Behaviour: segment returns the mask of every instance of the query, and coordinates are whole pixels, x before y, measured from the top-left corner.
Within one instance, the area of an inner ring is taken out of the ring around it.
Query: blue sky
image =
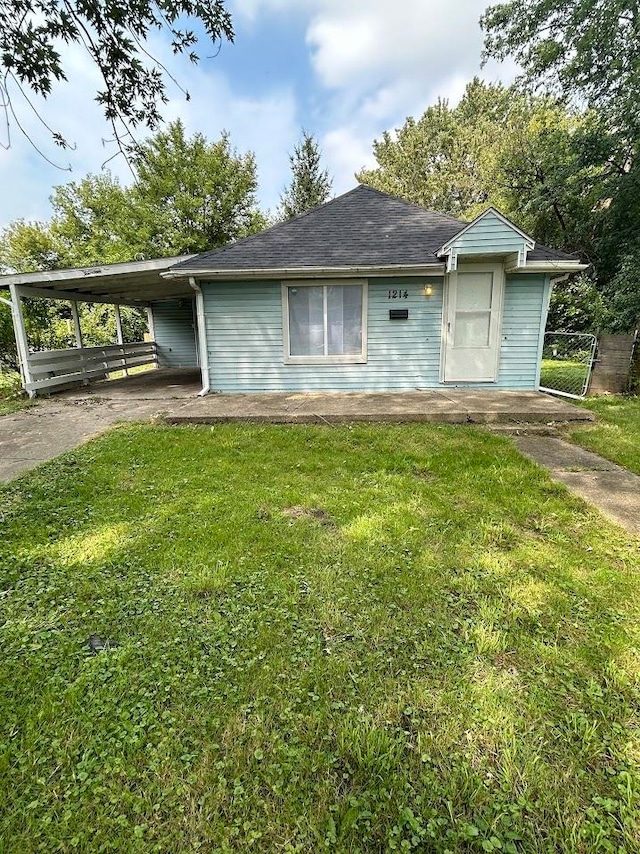
[[[399,126],[407,115],[418,115],[439,96],[458,101],[468,80],[478,73],[490,80],[512,81],[515,68],[493,64],[480,71],[481,34],[478,20],[487,3],[481,0],[228,0],[236,34],[235,44],[224,43],[216,57],[210,45],[200,44],[201,63],[195,68],[186,59],[173,57],[167,40],[156,36],[149,46],[191,94],[189,104],[175,87],[169,86],[170,102],[164,110],[166,120],[181,117],[189,132],[200,131],[213,139],[227,129],[236,149],[255,151],[259,177],[259,200],[262,207],[274,209],[289,178],[288,154],[299,139],[302,126],[317,135],[337,195],[355,185],[354,172],[373,163],[372,143],[382,132]],[[50,214],[49,197],[54,185],[81,178],[86,172],[97,172],[113,152],[109,131],[93,98],[100,81],[89,60],[78,47],[64,48],[69,81],[57,87],[40,109],[49,124],[75,143],[75,150],[63,152],[53,146],[31,112],[23,105],[20,115],[33,138],[51,159],[73,171],[60,171],[49,164],[14,130],[10,150],[0,149],[0,227],[17,218],[45,220]],[[118,158],[108,165],[124,182],[132,180],[125,163]]]

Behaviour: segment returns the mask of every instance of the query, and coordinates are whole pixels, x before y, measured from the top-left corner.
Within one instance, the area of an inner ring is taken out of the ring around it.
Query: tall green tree
[[[187,138],[182,124],[177,121],[148,141],[136,153],[137,182],[125,188],[108,171],[54,188],[51,200],[53,215],[49,223],[17,221],[0,232],[0,272],[29,272],[183,254],[211,249],[263,228],[267,222],[256,206],[257,175],[253,153],[238,154],[231,146],[227,133],[212,143],[199,133]],[[31,300],[25,302],[26,322],[31,343],[35,348],[67,347],[72,341],[68,307],[51,301]],[[82,321],[87,343],[98,345],[115,340],[115,321],[112,312],[97,304],[82,307]],[[16,354],[8,308],[0,303],[0,361],[16,366]],[[142,328],[138,311],[123,309],[123,320],[131,335],[139,336]]]
[[[485,32],[485,58],[514,58],[523,70],[520,86],[532,90],[544,90],[557,94],[567,103],[584,103],[598,118],[598,133],[583,135],[581,151],[582,162],[597,175],[599,198],[592,218],[598,223],[593,245],[594,271],[599,291],[604,297],[607,310],[606,324],[613,329],[630,329],[640,322],[640,278],[636,273],[640,259],[640,192],[638,159],[640,152],[640,4],[634,0],[512,0],[489,7],[480,21]]]
[[[485,56],[500,59],[513,58],[523,70],[524,81],[531,87],[544,87],[568,100],[583,99],[590,105],[607,113],[616,127],[625,129],[631,137],[636,137],[640,126],[640,4],[634,0],[516,0],[510,0],[489,7],[480,20],[485,33]]]
[[[199,132],[187,138],[183,124],[178,120],[140,146],[133,160],[137,175],[136,181],[128,194],[129,212],[127,241],[134,252],[145,257],[168,256],[211,249],[260,230],[265,226],[265,220],[258,210],[256,201],[257,177],[255,158],[252,152],[241,154],[232,148],[228,134],[224,132],[219,140],[211,142]]]
[[[322,156],[319,145],[314,136],[303,129],[302,139],[289,157],[292,176],[291,182],[281,197],[280,210],[283,219],[289,219],[326,202],[329,198],[332,186],[332,182],[327,169],[323,169],[321,165]]]
[[[418,120],[410,116],[395,133],[385,132],[380,140],[374,141],[373,147],[378,166],[373,169],[360,171],[356,177],[360,182],[456,217],[471,217],[495,199],[495,180],[498,138],[503,134],[509,109],[510,94],[501,86],[488,86],[476,78],[468,85],[461,103],[453,109],[446,100],[438,99]]]
[[[74,267],[100,263],[111,263],[132,259],[132,247],[129,238],[131,209],[130,192],[109,171],[96,175],[89,174],[80,180],[55,187],[51,199],[53,217],[48,227],[48,231],[58,250],[60,267]]]
[[[444,213],[464,219],[472,219],[490,204],[496,206],[541,240],[559,248],[589,251],[594,240],[591,211],[598,198],[598,190],[594,183],[595,171],[583,162],[577,140],[593,130],[591,115],[569,110],[551,98],[529,96],[512,89],[473,79],[456,108],[441,100],[427,109],[420,119],[409,117],[394,135],[387,132],[373,145],[378,167],[361,171],[356,177],[362,182]]]
[[[55,187],[51,199],[53,215],[49,223],[15,222],[0,233],[0,272],[22,272],[177,255],[211,249],[264,228],[265,221],[256,204],[257,172],[253,153],[240,154],[232,148],[227,133],[212,143],[200,133],[188,138],[180,121],[173,123],[146,142],[135,155],[137,178],[131,186],[125,187],[107,171]]]

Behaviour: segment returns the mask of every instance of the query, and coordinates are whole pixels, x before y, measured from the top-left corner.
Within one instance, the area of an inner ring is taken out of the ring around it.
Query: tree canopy
[[[495,205],[540,240],[561,248],[590,252],[593,235],[586,222],[598,195],[592,180],[595,170],[583,162],[575,141],[595,131],[593,116],[568,110],[550,98],[529,96],[512,89],[474,79],[468,86],[459,104],[452,108],[447,101],[439,100],[418,119],[411,117],[393,134],[387,132],[373,145],[378,167],[361,171],[356,177],[362,182],[403,197],[432,209],[464,219],[472,219],[489,205]]]
[[[332,181],[327,170],[321,167],[321,161],[322,157],[318,143],[313,135],[303,130],[302,140],[295,146],[294,151],[289,157],[292,176],[291,182],[281,198],[280,208],[283,219],[288,219],[322,204],[328,200],[332,186]]]
[[[191,62],[198,63],[197,34],[186,22],[191,18],[199,19],[210,41],[233,40],[232,22],[223,0],[111,0],[107,3],[96,0],[0,0],[0,103],[4,108],[7,129],[23,129],[19,115],[19,103],[30,104],[29,93],[47,98],[56,84],[67,79],[69,70],[65,65],[64,45],[75,44],[85,51],[100,73],[102,85],[95,95],[122,151],[132,148],[131,130],[140,125],[155,131],[161,122],[160,108],[167,100],[167,79],[177,82],[161,62],[150,53],[147,40],[150,35],[158,32],[168,34],[173,54],[186,54]],[[51,128],[42,120],[57,145],[67,147],[71,144],[55,128]],[[6,144],[12,144],[10,134]]]
[[[457,107],[440,100],[418,119],[411,117],[393,134],[388,132],[373,145],[378,167],[358,173],[359,181],[468,221],[490,205],[497,207],[543,244],[579,254],[593,265],[590,282],[564,286],[557,291],[558,305],[552,316],[570,323],[572,328],[604,325],[613,329],[630,329],[640,314],[640,300],[635,275],[640,259],[640,243],[636,225],[640,216],[640,186],[635,165],[630,162],[622,173],[612,160],[619,134],[597,110],[569,105],[549,95],[532,94],[519,87],[505,87],[472,80]],[[594,282],[599,299],[588,298]]]
[[[51,200],[53,215],[48,223],[17,221],[0,233],[0,272],[23,272],[194,253],[217,247],[263,228],[266,220],[258,209],[256,200],[257,172],[253,153],[240,154],[231,147],[228,133],[213,143],[198,133],[188,138],[181,122],[176,121],[149,139],[136,153],[137,181],[129,187],[124,186],[107,170],[54,188]]]
[[[141,145],[132,159],[138,177],[128,196],[133,230],[128,240],[137,253],[148,257],[198,252],[217,247],[263,228],[266,221],[256,207],[257,172],[254,153],[240,154],[232,148],[228,134],[224,132],[219,140],[210,143],[200,132],[187,139],[182,122],[176,121]]]
[[[640,290],[637,272],[640,259],[640,176],[638,162],[640,143],[640,4],[634,0],[512,0],[489,7],[480,21],[485,32],[485,58],[513,58],[523,70],[520,88],[555,93],[567,105],[575,104],[597,120],[590,120],[588,129],[571,142],[575,160],[591,172],[594,204],[586,219],[594,231],[591,259],[594,264],[594,276],[607,308],[605,321],[611,328],[630,329],[640,321]],[[568,190],[572,198],[579,199],[572,168],[567,174]]]
[[[585,99],[588,105],[605,111],[617,126],[626,128],[637,136],[640,119],[640,4],[635,0],[509,0],[489,7],[480,20],[485,33],[485,56],[500,59],[513,58],[523,70],[525,83],[537,88],[541,87],[568,100]]]
[[[27,272],[193,253],[216,247],[262,229],[267,224],[256,203],[257,174],[254,153],[240,154],[232,148],[228,133],[212,143],[199,133],[189,138],[179,120],[153,136],[135,154],[137,181],[127,188],[107,171],[55,187],[51,199],[53,215],[47,224],[18,220],[0,232],[0,272]],[[42,300],[30,300],[25,303],[26,320],[31,342],[37,348],[69,345],[73,339],[66,305]],[[115,320],[103,305],[83,306],[82,321],[88,343],[101,344],[114,340]],[[15,367],[16,355],[8,309],[0,303],[0,359]],[[135,335],[140,333],[139,318],[135,311],[124,310],[123,319]]]

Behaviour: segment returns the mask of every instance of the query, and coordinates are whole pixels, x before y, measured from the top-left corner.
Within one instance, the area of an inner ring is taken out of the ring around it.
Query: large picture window
[[[315,364],[328,362],[349,363],[366,362],[366,284],[361,281],[343,282],[295,282],[283,284],[283,306],[285,333],[285,361],[290,363]]]

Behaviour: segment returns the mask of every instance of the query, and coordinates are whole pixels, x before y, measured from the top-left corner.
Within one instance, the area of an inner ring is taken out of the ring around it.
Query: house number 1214
[[[388,291],[388,299],[408,299],[408,291],[400,289],[393,289]]]

